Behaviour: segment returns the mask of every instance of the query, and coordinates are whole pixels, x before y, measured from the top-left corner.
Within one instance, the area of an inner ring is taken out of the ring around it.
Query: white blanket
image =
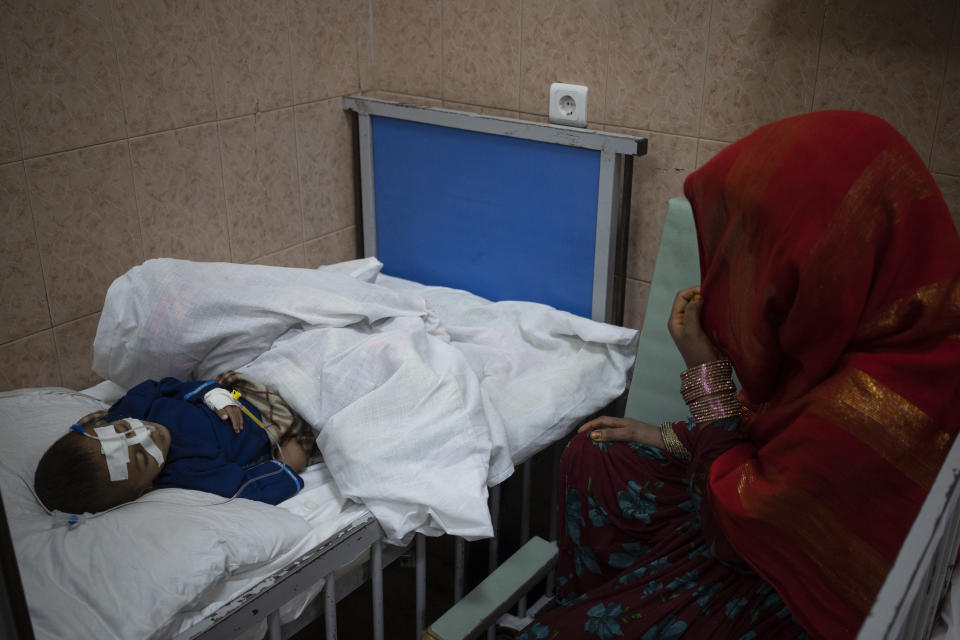
[[[239,369],[277,390],[318,432],[318,444],[342,495],[366,505],[379,520],[391,542],[406,543],[416,530],[432,535],[446,532],[472,538],[493,535],[487,505],[487,488],[512,474],[512,465],[621,394],[635,354],[636,333],[530,303],[491,303],[466,293],[393,281],[384,286],[374,283],[380,264],[370,260],[317,270],[164,260],[150,260],[116,280],[108,292],[94,347],[94,370],[126,387],[150,377],[209,378],[224,370]]]

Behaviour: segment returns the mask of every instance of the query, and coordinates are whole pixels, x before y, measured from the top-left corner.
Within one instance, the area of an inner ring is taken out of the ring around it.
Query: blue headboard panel
[[[623,190],[624,157],[646,153],[646,139],[628,136],[426,107],[421,107],[355,96],[344,98],[344,107],[358,112],[364,255],[380,258],[386,274],[428,284],[464,289],[492,300],[522,300],[538,302],[598,320],[618,322],[623,298],[623,278],[615,278],[618,256],[617,233],[626,227],[621,217],[624,201],[629,207],[629,191]]]
[[[463,289],[493,300],[526,300],[540,302],[590,318],[594,278],[596,211],[601,152],[597,151],[377,116],[373,118],[377,251],[384,273],[416,281]]]

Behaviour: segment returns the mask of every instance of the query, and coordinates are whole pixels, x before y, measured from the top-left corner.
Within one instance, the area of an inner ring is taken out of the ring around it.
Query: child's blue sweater
[[[269,440],[265,432],[247,416],[243,417],[244,428],[239,434],[234,432],[229,420],[222,420],[202,402],[204,394],[220,385],[213,381],[182,382],[169,376],[159,382],[148,380],[135,386],[109,409],[105,419],[112,421],[130,417],[161,424],[170,431],[171,445],[162,470],[154,482],[155,488],[174,487],[205,491],[231,498],[247,480],[259,478],[245,487],[240,497],[276,504],[296,494],[303,486],[303,481],[293,470],[272,459]],[[241,402],[259,419],[260,413],[241,398]],[[268,477],[262,477],[276,470],[281,471]]]

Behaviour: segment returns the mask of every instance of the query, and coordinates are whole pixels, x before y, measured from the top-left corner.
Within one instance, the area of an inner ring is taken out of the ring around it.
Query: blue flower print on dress
[[[599,603],[587,611],[588,618],[584,626],[584,630],[595,635],[598,638],[602,640],[623,635],[618,618],[624,610],[619,603],[611,603],[606,605]]]
[[[586,525],[581,512],[581,502],[580,497],[577,491],[573,489],[567,489],[566,493],[565,522],[567,536],[576,544],[579,544],[580,539],[581,527]]]
[[[702,585],[694,592],[692,596],[695,602],[702,608],[707,609],[714,594],[721,588],[722,584],[718,582],[710,585]]]
[[[639,455],[645,457],[649,457],[661,461],[666,460],[664,453],[658,448],[645,444],[634,442],[629,442],[628,446],[632,449]]]
[[[738,598],[727,603],[724,610],[726,616],[732,620],[738,616],[743,608],[749,601],[745,598]]]
[[[667,585],[667,588],[672,591],[679,592],[690,590],[696,587],[699,576],[698,570],[694,569],[675,579]]]
[[[754,640],[758,637],[756,632],[751,630],[752,631],[749,631],[739,638],[739,640]]]
[[[592,478],[589,478],[587,486],[587,499],[589,507],[588,516],[592,524],[597,527],[602,527],[610,523],[606,509],[599,503],[593,495],[591,490],[592,482]]]
[[[667,556],[662,556],[649,564],[648,567],[651,574],[667,568],[671,565]]]
[[[687,557],[692,560],[698,557],[711,558],[713,557],[708,548],[705,544],[701,544],[694,549]]]
[[[655,581],[651,581],[642,591],[643,596],[649,596],[663,589],[664,584]]]
[[[584,566],[592,573],[598,574],[601,573],[601,569],[592,550],[586,546],[575,545],[573,554],[574,564],[574,569],[577,576],[582,575]]]
[[[521,635],[517,636],[516,640],[545,640],[549,637],[550,631],[549,627],[540,623],[534,623],[525,629]]]
[[[618,504],[625,518],[639,520],[647,524],[651,522],[650,515],[657,512],[656,496],[654,494],[647,492],[635,481],[632,480],[628,482],[627,489],[617,492],[617,498]]]
[[[647,571],[647,567],[641,567],[621,576],[618,581],[621,584],[628,584],[635,582],[639,580],[645,575]]]
[[[640,542],[632,542],[622,544],[623,552],[618,551],[610,554],[608,561],[609,566],[619,569],[626,569],[650,551],[650,547]]]
[[[687,628],[687,623],[676,619],[676,616],[671,615],[658,624],[653,626],[643,635],[641,640],[675,640],[681,637]]]

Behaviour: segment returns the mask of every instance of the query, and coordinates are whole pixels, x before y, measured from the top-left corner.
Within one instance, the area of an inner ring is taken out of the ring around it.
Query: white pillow
[[[46,388],[0,393],[0,483],[35,634],[37,638],[143,638],[159,636],[179,624],[178,611],[196,608],[198,600],[230,576],[257,567],[294,546],[310,529],[304,520],[280,508],[244,499],[210,507],[224,499],[207,493],[177,489],[157,490],[115,511],[87,520],[74,529],[56,526],[36,501],[25,482],[31,483],[36,465],[43,452],[79,417],[107,406],[93,397],[63,389]]]

